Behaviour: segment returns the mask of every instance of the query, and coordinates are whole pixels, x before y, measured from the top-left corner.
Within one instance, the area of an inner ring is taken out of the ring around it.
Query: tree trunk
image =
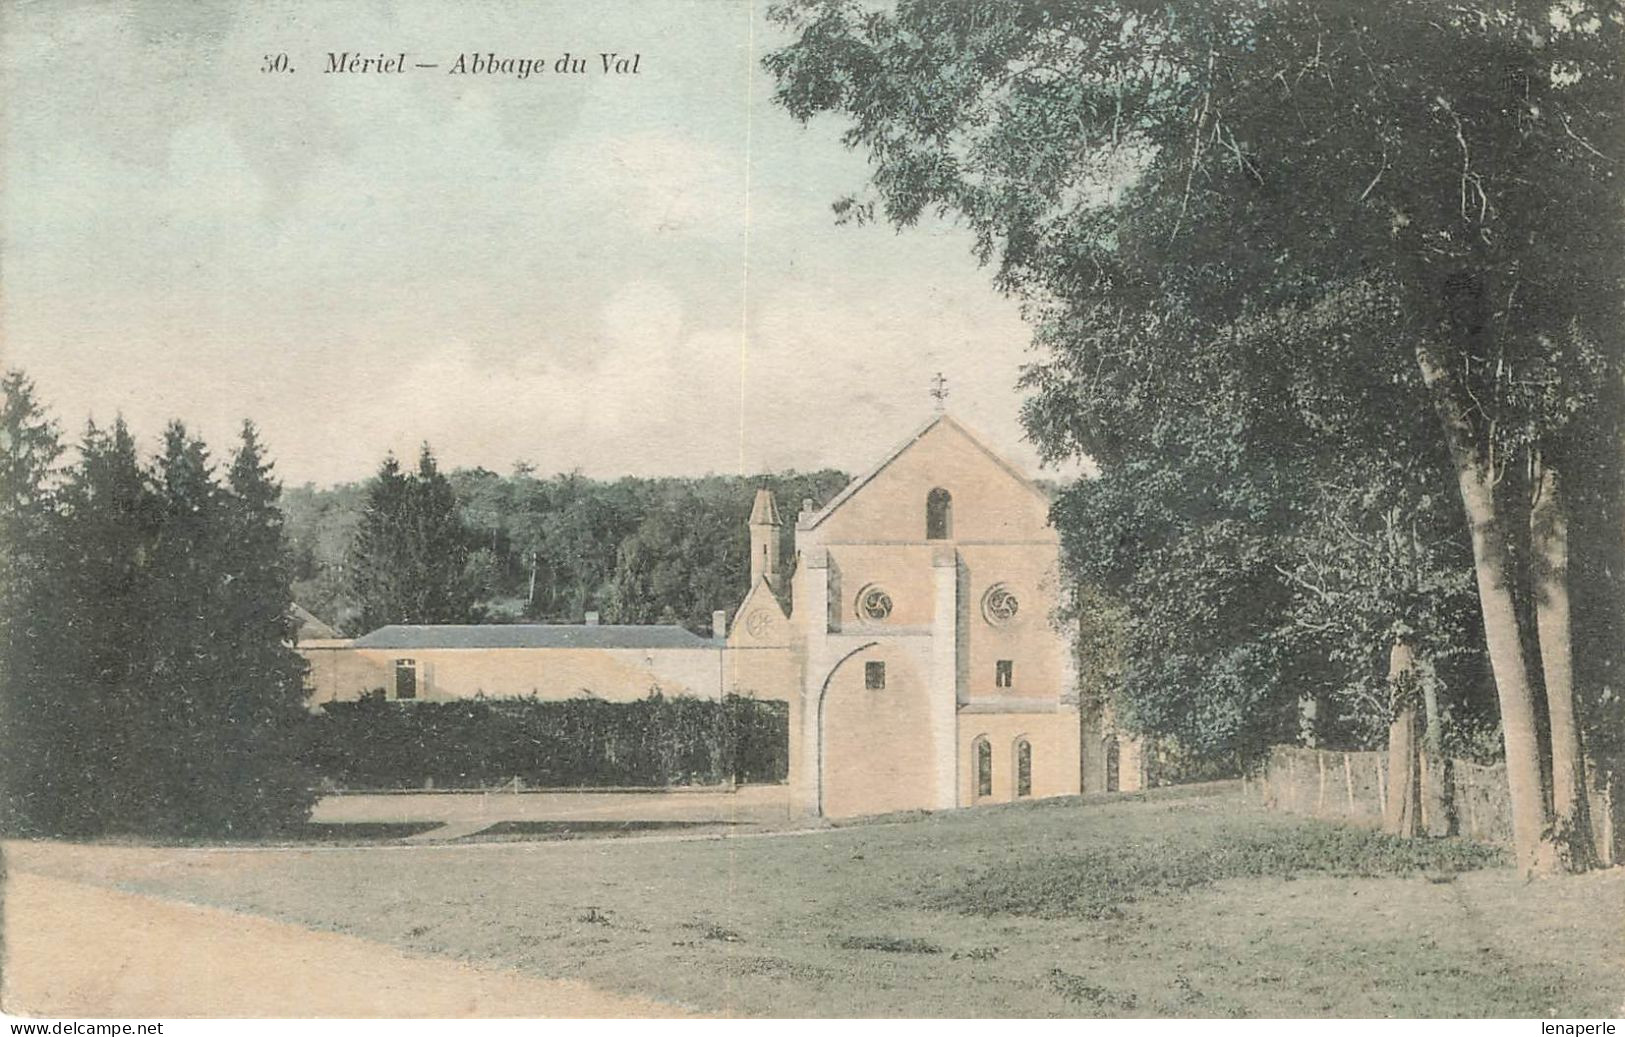
[[[1442,715],[1439,707],[1437,683],[1430,668],[1423,674],[1422,687],[1425,716],[1425,729],[1422,758],[1422,781],[1423,823],[1428,836],[1447,837],[1456,834],[1451,764],[1443,752]]]
[[[1383,831],[1388,834],[1414,839],[1420,832],[1421,792],[1421,771],[1417,737],[1416,676],[1414,654],[1410,645],[1397,640],[1391,647],[1388,678],[1393,714],[1389,728],[1388,761],[1389,778],[1384,813]]]
[[[1573,676],[1572,640],[1567,582],[1568,530],[1559,471],[1542,458],[1537,460],[1534,501],[1530,515],[1535,607],[1551,739],[1553,838],[1562,866],[1571,871],[1586,871],[1595,863],[1585,782],[1582,742],[1576,711]]]
[[[1486,456],[1477,449],[1468,411],[1447,370],[1428,342],[1418,341],[1416,353],[1422,376],[1431,393],[1455,469],[1471,537],[1483,625],[1500,705],[1517,868],[1525,874],[1555,870],[1558,862],[1547,832],[1548,813],[1532,678],[1521,640],[1513,594],[1507,532],[1495,500],[1493,472]]]

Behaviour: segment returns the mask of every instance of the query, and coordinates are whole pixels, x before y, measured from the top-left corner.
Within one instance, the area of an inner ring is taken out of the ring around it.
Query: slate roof
[[[695,649],[716,647],[716,643],[698,636],[683,627],[672,625],[494,624],[477,625],[391,625],[379,628],[355,640],[354,647],[380,649],[481,649],[514,648],[651,649]]]

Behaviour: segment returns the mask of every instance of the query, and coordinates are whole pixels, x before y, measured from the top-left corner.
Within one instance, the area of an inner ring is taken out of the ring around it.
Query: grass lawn
[[[1529,884],[1516,878],[1493,850],[1457,842],[1409,843],[1260,810],[1229,789],[992,807],[808,832],[724,839],[638,838],[437,846],[203,851],[168,848],[10,844],[10,866],[342,931],[418,952],[586,982],[714,1012],[788,1016],[1170,1015],[1187,1016],[1592,1016],[1617,1014],[1625,1002],[1625,869]]]

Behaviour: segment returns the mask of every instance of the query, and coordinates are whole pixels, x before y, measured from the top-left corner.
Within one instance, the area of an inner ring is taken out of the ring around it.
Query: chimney
[[[721,642],[726,640],[727,632],[727,613],[723,610],[715,610],[712,614],[712,634],[713,640]]]
[[[585,625],[590,626],[595,626],[599,625],[599,613],[596,611],[586,611],[584,619]]]

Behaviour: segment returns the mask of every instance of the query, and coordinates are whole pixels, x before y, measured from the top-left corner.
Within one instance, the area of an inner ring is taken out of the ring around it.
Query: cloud
[[[575,209],[643,235],[694,235],[713,240],[742,240],[746,208],[746,169],[743,154],[726,158],[716,148],[660,130],[623,134],[592,133],[569,136],[552,149],[539,190],[554,205],[563,197],[559,185],[569,183],[568,204]]]

